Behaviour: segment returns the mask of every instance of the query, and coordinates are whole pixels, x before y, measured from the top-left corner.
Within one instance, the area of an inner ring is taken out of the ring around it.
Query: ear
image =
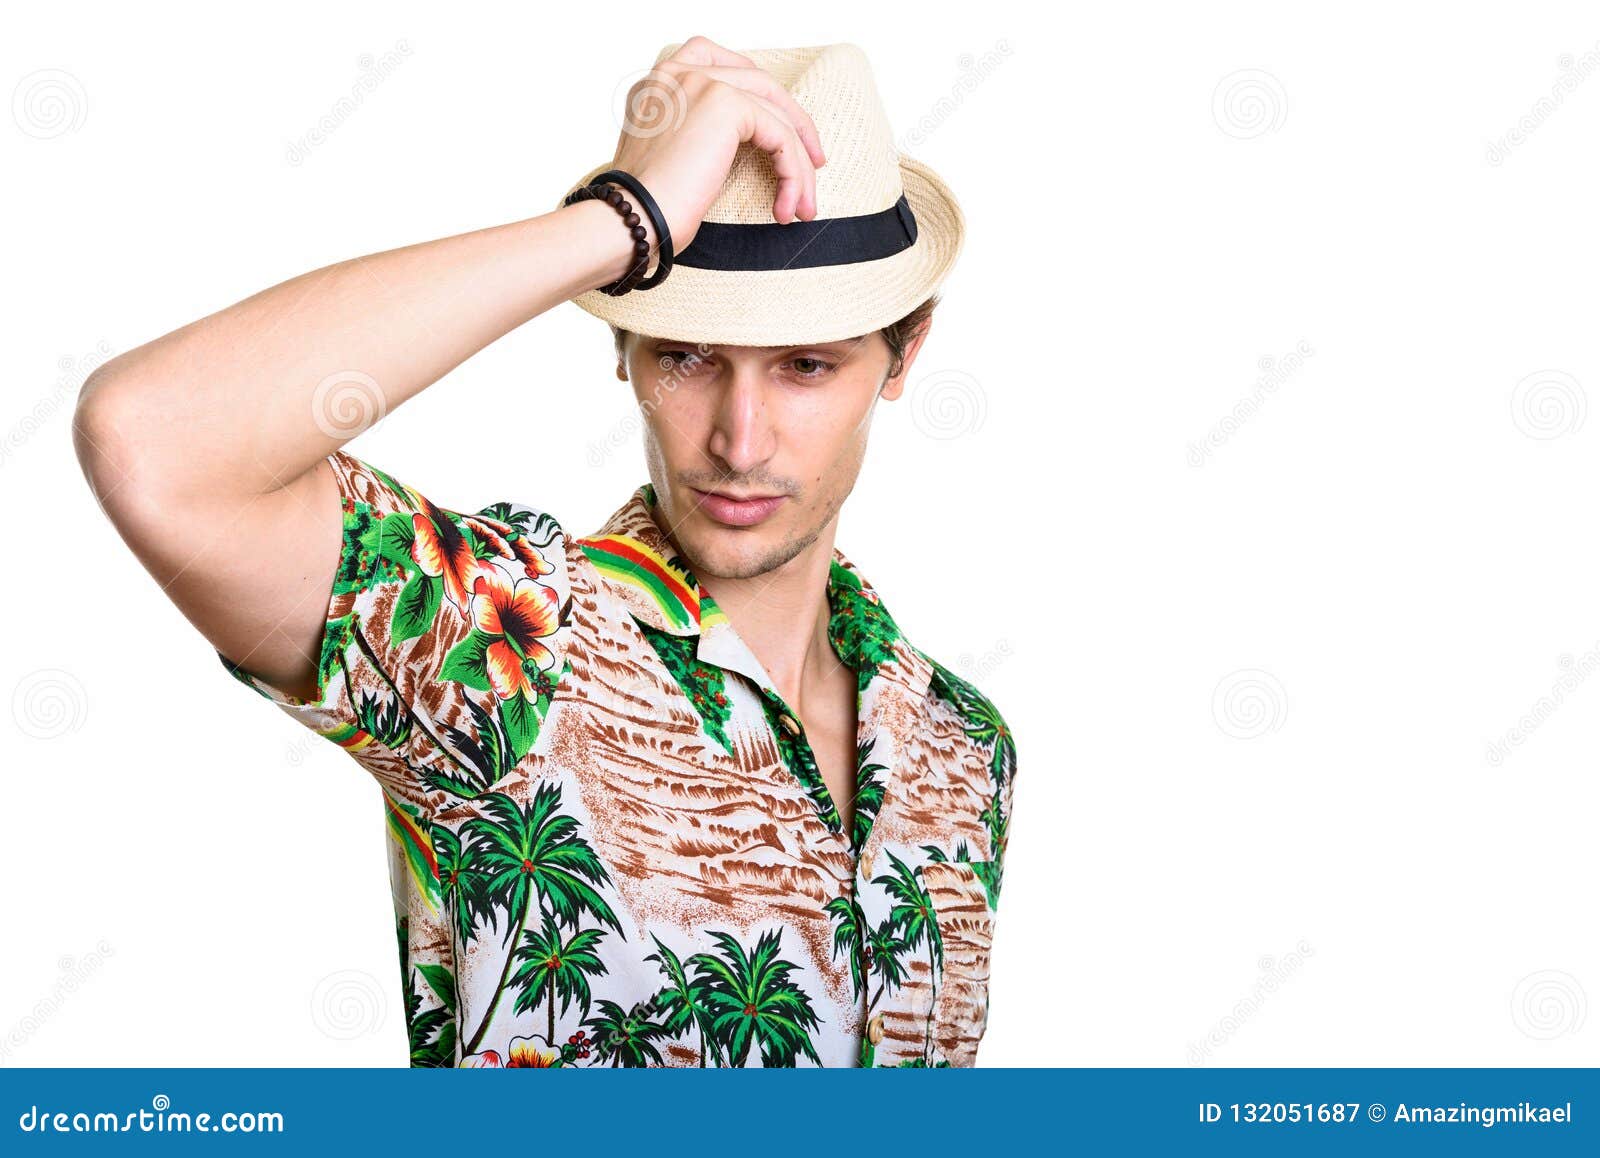
[[[616,367],[616,375],[618,379],[624,382],[628,381],[628,375],[625,366],[620,360]]]
[[[901,395],[913,364],[926,338],[931,331],[934,318],[930,316],[920,332],[907,344],[899,373],[885,380],[879,391],[880,397],[893,401]]]

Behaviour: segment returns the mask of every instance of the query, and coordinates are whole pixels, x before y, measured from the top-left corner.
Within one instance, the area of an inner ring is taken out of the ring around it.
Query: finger
[[[809,149],[807,152],[806,163],[799,167],[803,170],[803,179],[793,207],[794,216],[808,220],[815,219],[817,212],[816,185],[816,174],[814,165],[810,164]],[[789,123],[783,116],[783,111],[760,96],[750,95],[749,99],[766,108],[772,115]],[[795,130],[795,140],[804,143]],[[796,127],[790,124],[791,131]]]
[[[792,125],[766,103],[754,97],[747,97],[749,113],[747,133],[742,136],[770,155],[778,181],[778,188],[774,203],[774,218],[782,224],[796,219],[796,207],[807,194],[807,174],[811,166],[804,147]]]
[[[749,57],[724,47],[705,37],[696,35],[685,41],[669,59],[699,66],[712,66],[757,67]]]
[[[764,99],[782,111],[782,115],[791,123],[805,146],[812,165],[819,168],[826,161],[817,127],[811,117],[787,89],[782,86],[773,75],[757,67],[750,68],[707,66],[695,70],[713,79],[722,81]]]

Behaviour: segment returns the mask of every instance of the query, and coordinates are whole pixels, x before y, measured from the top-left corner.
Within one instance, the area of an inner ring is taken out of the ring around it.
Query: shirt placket
[[[697,658],[748,678],[762,702],[769,728],[784,768],[805,792],[820,820],[833,835],[854,851],[850,835],[843,830],[842,818],[822,776],[802,720],[788,705],[759,661],[733,630],[731,623],[724,621],[702,630],[697,648]]]

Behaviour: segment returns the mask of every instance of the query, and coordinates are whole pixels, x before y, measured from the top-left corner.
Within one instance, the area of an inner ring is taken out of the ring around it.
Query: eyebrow
[[[855,348],[858,343],[854,338],[824,342],[795,344],[791,345],[752,348],[778,355],[804,350],[826,350],[841,354],[846,353]],[[693,341],[664,338],[651,338],[650,344],[657,347],[668,346],[689,347],[698,351],[701,344]],[[719,344],[708,344],[713,351],[719,348]]]

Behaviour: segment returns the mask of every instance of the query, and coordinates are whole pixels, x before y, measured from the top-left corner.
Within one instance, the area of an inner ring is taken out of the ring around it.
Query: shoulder
[[[916,652],[930,667],[929,695],[961,719],[964,733],[987,753],[994,777],[1002,783],[1008,782],[1015,769],[1016,759],[1015,741],[1010,726],[992,699],[983,692],[970,680],[956,673],[921,649]]]

